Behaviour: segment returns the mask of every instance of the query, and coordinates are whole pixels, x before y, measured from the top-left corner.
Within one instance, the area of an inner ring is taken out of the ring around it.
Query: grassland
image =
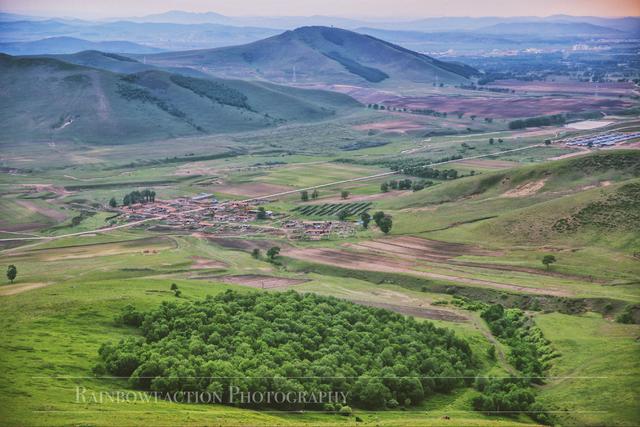
[[[613,318],[627,305],[640,301],[637,230],[620,220],[612,230],[594,223],[568,234],[554,231],[551,225],[638,182],[636,152],[604,152],[594,158],[610,160],[589,165],[576,158],[530,165],[571,150],[554,145],[454,166],[469,177],[437,183],[425,190],[379,193],[382,179],[341,184],[321,189],[319,200],[302,203],[298,192],[272,201],[265,207],[281,214],[299,216],[299,209],[335,204],[367,203],[372,213],[381,209],[394,217],[391,233],[386,237],[373,225],[351,237],[320,242],[294,242],[256,236],[239,236],[226,246],[185,231],[153,232],[144,227],[3,246],[0,265],[17,264],[19,272],[15,285],[0,284],[0,309],[4,338],[0,346],[0,369],[5,372],[0,389],[0,423],[7,425],[129,424],[244,425],[352,425],[355,419],[326,414],[290,414],[261,412],[218,406],[135,403],[124,408],[117,404],[74,404],[76,384],[91,390],[127,389],[126,381],[93,377],[91,371],[100,343],[130,335],[134,331],[116,325],[113,318],[126,303],[145,309],[176,298],[168,289],[176,282],[187,300],[232,289],[260,293],[249,285],[224,283],[224,276],[271,276],[289,279],[298,284],[277,288],[332,295],[362,304],[383,307],[448,327],[468,340],[487,374],[502,375],[511,370],[503,357],[494,362],[484,357],[491,344],[504,356],[510,350],[497,342],[478,315],[454,305],[454,296],[533,309],[536,323],[560,354],[551,371],[558,377],[608,377],[590,382],[572,378],[551,379],[536,392],[564,425],[634,424],[638,419],[635,376],[624,374],[639,370],[635,362],[637,326],[615,324]],[[3,148],[0,205],[2,238],[23,234],[48,236],[95,229],[108,223],[107,201],[136,189],[152,188],[164,199],[210,192],[222,198],[245,198],[286,189],[293,190],[387,171],[380,162],[408,157],[434,161],[446,156],[494,153],[535,144],[563,129],[505,132],[497,122],[489,134],[424,135],[423,130],[438,120],[421,116],[422,129],[406,133],[364,130],[358,126],[378,122],[382,112],[361,111],[320,123],[293,124],[244,133],[157,140],[151,153],[143,143],[123,146],[90,146],[80,142],[61,141],[51,145]],[[470,410],[474,390],[466,389],[444,396],[437,396],[413,411],[356,412],[365,425],[505,425],[532,424],[526,416],[511,418],[488,416]],[[283,255],[276,264],[250,256],[251,248],[281,246]],[[340,148],[381,139],[386,145],[350,151]],[[337,263],[365,252],[370,265]],[[97,213],[72,226],[72,219],[91,207]],[[550,252],[559,260],[547,270],[539,261]],[[416,254],[405,238],[427,240]],[[324,264],[319,257],[289,255],[321,253],[332,254]],[[350,192],[348,200],[339,199],[342,189]],[[403,271],[376,271],[380,265]],[[614,204],[613,210],[624,213],[625,205]],[[350,158],[357,164],[334,161]],[[606,163],[624,157],[623,163]],[[607,392],[599,401],[598,390]]]

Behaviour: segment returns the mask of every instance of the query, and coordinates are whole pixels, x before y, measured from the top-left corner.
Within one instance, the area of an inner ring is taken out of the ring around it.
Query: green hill
[[[57,59],[40,57],[13,57],[0,54],[0,85],[3,89],[3,101],[0,112],[5,119],[0,126],[0,143],[74,140],[80,142],[111,144],[195,135],[201,135],[245,131],[277,126],[285,123],[327,119],[360,105],[347,95],[314,90],[294,89],[267,84],[209,78],[203,79],[156,70],[140,71],[133,74],[121,74],[64,62]],[[96,67],[105,67],[111,62],[128,71],[141,70],[144,64],[117,55],[86,51],[82,57]]]
[[[193,67],[201,71],[221,76],[230,77],[263,79],[276,82],[372,84],[391,81],[458,83],[468,81],[469,77],[477,73],[476,69],[460,64],[444,62],[373,37],[337,28],[316,26],[301,28],[245,45],[203,50],[164,53],[145,56],[148,63],[163,66]]]
[[[589,155],[455,180],[381,204],[382,208],[399,210],[396,232],[419,231],[435,231],[438,236],[460,241],[477,241],[523,245],[568,244],[593,244],[629,250],[640,249],[640,235],[636,226],[640,220],[640,150],[609,150]]]

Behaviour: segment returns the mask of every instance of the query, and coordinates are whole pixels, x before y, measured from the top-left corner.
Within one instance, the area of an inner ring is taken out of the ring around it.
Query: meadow
[[[0,421],[5,425],[170,425],[351,425],[355,424],[388,426],[457,425],[536,425],[531,415],[486,414],[472,409],[479,392],[470,386],[433,396],[416,406],[373,411],[354,406],[352,418],[325,412],[278,412],[214,405],[139,402],[124,404],[75,403],[77,385],[91,391],[133,389],[126,380],[93,374],[101,343],[141,335],[133,328],[120,325],[114,319],[127,304],[148,312],[167,302],[188,302],[231,289],[239,293],[293,291],[335,297],[360,305],[389,310],[452,330],[467,341],[479,363],[478,375],[503,376],[516,372],[509,361],[512,349],[494,336],[477,307],[496,303],[526,310],[560,356],[552,361],[547,382],[530,388],[548,413],[564,425],[636,424],[635,364],[637,324],[616,324],[616,316],[640,303],[637,230],[632,227],[633,206],[619,194],[638,182],[638,151],[620,150],[549,160],[576,151],[558,144],[544,145],[545,137],[583,132],[561,128],[509,132],[501,121],[482,125],[487,134],[458,130],[471,119],[449,117],[459,134],[426,136],[423,131],[438,121],[436,117],[420,117],[421,130],[387,132],[375,123],[397,120],[396,114],[365,109],[318,123],[297,123],[249,132],[158,141],[151,153],[143,144],[97,146],[61,141],[53,146],[9,147],[4,162],[11,171],[0,178],[1,238],[45,236],[52,239],[2,243],[1,264],[18,266],[17,281],[0,285],[1,353]],[[210,193],[223,200],[251,198],[289,190],[294,193],[270,200],[263,207],[276,213],[278,219],[263,223],[278,228],[288,219],[336,220],[337,211],[349,207],[354,222],[364,209],[371,214],[382,210],[394,220],[388,236],[372,223],[346,238],[334,236],[319,242],[297,241],[261,234],[217,236],[190,230],[166,230],[156,223],[104,232],[98,230],[114,220],[107,201],[149,187],[161,200]],[[435,181],[426,189],[381,191],[381,184],[390,179],[417,179],[401,174],[319,188],[319,198],[303,202],[297,190],[389,171],[388,164],[408,157],[428,163],[452,156],[469,157],[492,153],[496,156],[437,166],[458,170],[462,178]],[[569,233],[557,231],[553,225],[587,208],[589,222]],[[606,202],[618,215],[613,228],[604,227],[594,207]],[[558,261],[547,268],[540,259],[553,253]],[[282,250],[272,261],[265,254],[274,245]],[[504,151],[543,143],[540,147],[508,153]],[[170,287],[177,284],[179,297]]]

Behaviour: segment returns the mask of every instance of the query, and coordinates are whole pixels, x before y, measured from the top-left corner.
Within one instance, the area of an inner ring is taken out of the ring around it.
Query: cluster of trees
[[[551,420],[540,404],[536,403],[534,394],[531,388],[531,384],[542,384],[544,374],[549,367],[550,360],[558,355],[550,346],[550,342],[543,336],[542,332],[521,309],[505,309],[501,304],[494,304],[485,307],[480,315],[488,324],[493,334],[502,342],[509,346],[508,360],[522,375],[518,378],[477,378],[475,386],[482,394],[473,399],[474,409],[489,413],[503,413],[515,415],[521,412],[526,412],[535,420],[544,424],[551,424]]]
[[[488,307],[481,313],[481,317],[487,322],[493,334],[510,347],[510,352],[508,358],[511,364],[534,383],[542,383],[542,377],[549,366],[549,360],[557,356],[550,346],[549,341],[544,338],[541,331],[521,309],[505,309],[501,304],[495,304]]]
[[[423,166],[416,165],[414,166],[408,166],[402,169],[398,169],[403,173],[409,175],[423,178],[427,178],[445,180],[450,180],[457,179],[459,176],[458,171],[454,169],[443,169],[441,170]]]
[[[155,202],[156,192],[150,189],[146,189],[141,191],[136,190],[124,196],[122,205],[129,206],[133,204],[140,203]],[[115,198],[112,198],[110,202],[110,206],[115,207],[116,203]]]
[[[248,99],[246,95],[238,90],[224,84],[211,80],[194,78],[176,74],[170,76],[172,82],[201,96],[208,98],[212,101],[218,103],[248,110],[254,111],[248,103]]]
[[[377,211],[379,212],[374,213],[373,217],[372,217],[374,221],[383,233],[388,234],[391,229],[393,224],[392,217],[386,214],[382,211]]]
[[[347,393],[348,404],[370,409],[416,406],[433,393],[446,393],[464,385],[471,385],[478,365],[469,344],[451,331],[386,310],[361,306],[331,297],[292,292],[274,293],[239,293],[228,291],[214,297],[210,296],[203,300],[166,302],[152,311],[141,313],[131,309],[119,320],[140,329],[141,336],[129,337],[117,343],[104,343],[99,350],[100,361],[93,372],[129,377],[130,385],[135,388],[160,392],[206,391],[219,393],[224,402],[228,402],[229,388],[234,385],[244,391],[298,392],[339,391]],[[315,403],[265,403],[254,407],[272,407],[280,409],[327,409]]]
[[[307,190],[304,190],[300,192],[301,197],[301,201],[308,201],[310,196]],[[319,191],[316,189],[315,188],[311,194],[311,199],[317,199],[319,196]]]
[[[390,190],[408,190],[419,191],[434,184],[433,181],[425,180],[419,180],[413,181],[410,179],[406,179],[402,180],[392,180],[387,182],[383,182],[380,188],[382,192],[387,192]]]
[[[534,117],[523,119],[516,120],[509,122],[509,129],[521,129],[531,127],[547,126],[559,124],[564,124],[566,121],[566,117],[560,113],[555,115],[551,115]]]

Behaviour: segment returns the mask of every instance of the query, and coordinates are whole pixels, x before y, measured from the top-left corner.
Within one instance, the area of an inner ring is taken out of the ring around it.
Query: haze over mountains
[[[16,42],[0,43],[0,52],[6,53],[12,55],[62,54],[68,54],[90,50],[98,50],[104,52],[121,52],[142,54],[149,53],[157,53],[163,50],[126,41],[100,41],[96,42],[70,37],[52,37],[46,39],[24,42]]]
[[[145,56],[147,63],[163,66],[191,67],[207,73],[228,77],[262,79],[285,83],[311,83],[372,84],[389,81],[408,81],[422,83],[440,82],[445,83],[463,83],[478,72],[473,67],[440,61],[373,37],[341,29],[329,27],[302,27],[273,37],[245,45],[205,50],[163,53]]]
[[[326,16],[294,17],[229,17],[214,12],[200,13],[172,11],[164,13],[145,16],[92,21],[63,18],[46,18],[5,13],[0,13],[0,40],[4,43],[21,43],[59,37],[68,37],[96,42],[107,41],[125,41],[163,50],[205,49],[245,44],[279,34],[283,31],[305,26],[333,26],[374,35],[375,31],[389,31],[384,39],[407,48],[423,52],[445,48],[453,36],[458,37],[459,41],[453,45],[453,49],[470,52],[494,48],[531,47],[544,46],[550,43],[568,45],[590,39],[595,36],[605,38],[637,38],[640,33],[640,17],[615,18],[579,17],[561,15],[546,17],[483,17],[479,18],[457,17],[426,18],[406,21],[374,20],[370,21]],[[79,51],[75,45],[51,47],[51,43],[42,45],[0,47],[0,51],[11,54],[21,53],[20,49],[30,53],[71,53]],[[146,53],[139,50],[127,50],[132,53]],[[409,41],[406,32],[414,33]],[[522,40],[523,35],[536,37]]]

